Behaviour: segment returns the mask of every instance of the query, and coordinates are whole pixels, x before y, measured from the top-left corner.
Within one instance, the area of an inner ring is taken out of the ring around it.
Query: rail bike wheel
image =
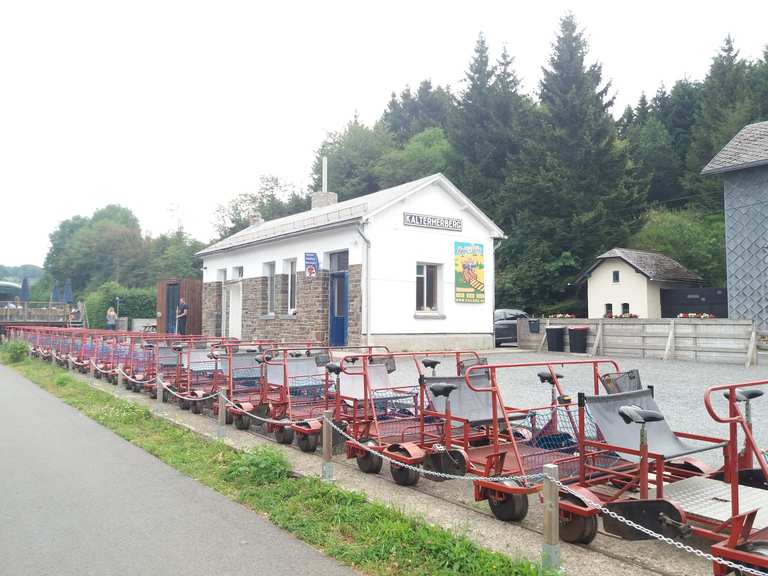
[[[194,414],[198,414],[198,415],[202,413],[202,401],[198,400],[196,401],[192,401],[190,407],[190,411]]]
[[[598,523],[597,515],[584,516],[566,513],[561,513],[559,529],[561,538],[568,543],[581,544],[587,545],[591,543],[597,535]],[[578,504],[582,504],[577,498],[570,496],[564,496],[563,500]]]
[[[248,430],[251,425],[251,417],[244,413],[239,413],[233,416],[234,420],[233,420],[235,427],[239,430]]]
[[[517,522],[523,520],[528,513],[529,503],[527,495],[523,494],[501,492],[497,492],[489,496],[488,500],[491,511],[497,519],[507,522]],[[506,481],[502,483],[508,486],[518,486],[518,484],[511,481]]]
[[[297,444],[299,448],[302,452],[311,453],[315,452],[318,446],[319,442],[319,434],[297,434]]]
[[[179,401],[179,406],[181,410],[190,410],[191,406],[191,402],[188,400],[180,398]]]
[[[286,425],[287,426],[282,426],[276,427],[274,432],[275,440],[280,444],[292,444],[294,437],[294,433],[293,429]]]
[[[738,547],[739,550],[746,551],[761,557],[768,559],[768,541],[757,541],[753,542],[750,542]],[[767,570],[763,567],[746,563],[742,563],[745,567],[764,572]],[[749,574],[741,570],[735,570],[734,573],[738,576],[746,575]]]
[[[379,456],[367,451],[365,453],[356,457],[356,461],[359,469],[366,474],[375,474],[381,471],[383,464],[383,459]],[[372,446],[376,444],[371,440],[361,440],[360,443],[366,446]]]
[[[402,486],[410,486],[414,485],[418,482],[420,475],[418,471],[409,468],[405,468],[392,462],[390,465],[390,472],[395,483]]]

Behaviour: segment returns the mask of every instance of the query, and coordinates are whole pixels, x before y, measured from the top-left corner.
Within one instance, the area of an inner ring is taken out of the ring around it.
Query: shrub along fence
[[[518,320],[518,344],[520,348],[534,350],[547,350],[546,327],[565,326],[565,351],[569,350],[568,326],[588,326],[587,353],[591,355],[618,356],[731,363],[749,366],[757,364],[757,350],[758,336],[754,322],[746,320],[711,319],[565,319]],[[538,333],[535,329],[537,321],[539,325]]]
[[[117,300],[119,297],[119,317],[136,318],[154,318],[156,311],[156,293],[154,288],[127,288],[113,282],[103,284],[95,291],[86,295],[85,302],[91,328],[104,328],[106,324],[106,312],[110,306],[116,307]]]

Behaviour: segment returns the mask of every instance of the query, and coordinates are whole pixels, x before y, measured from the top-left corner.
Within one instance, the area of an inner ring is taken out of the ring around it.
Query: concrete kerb
[[[531,552],[541,549],[541,533],[517,524],[514,528],[474,508],[461,503],[451,503],[415,487],[400,487],[383,477],[362,474],[343,457],[336,459],[334,470],[336,483],[342,487],[363,492],[370,498],[450,530],[463,534],[481,546],[507,554],[519,555],[538,562],[539,557]],[[226,426],[221,436],[218,423],[214,419],[200,418],[169,405],[170,412],[157,415],[174,424],[207,438],[219,441],[235,449],[244,450],[260,445],[270,445],[278,448],[290,459],[297,476],[317,477],[317,456],[274,443],[276,442]],[[614,574],[640,575],[676,573],[637,565],[630,559],[607,551],[562,544],[562,563],[567,572],[570,565],[576,573],[588,575],[604,574],[608,569]],[[118,388],[93,380],[89,383],[96,388],[137,404],[150,406],[155,403],[143,396],[126,394]],[[194,424],[187,421],[194,419]]]

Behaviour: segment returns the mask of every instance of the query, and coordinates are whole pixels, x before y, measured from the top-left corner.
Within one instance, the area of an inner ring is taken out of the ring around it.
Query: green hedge
[[[156,291],[152,288],[126,288],[115,282],[109,282],[102,285],[95,291],[86,294],[84,301],[86,306],[90,327],[97,328],[106,328],[106,312],[110,306],[116,307],[116,299],[119,298],[119,317],[135,318],[154,318],[156,314]]]

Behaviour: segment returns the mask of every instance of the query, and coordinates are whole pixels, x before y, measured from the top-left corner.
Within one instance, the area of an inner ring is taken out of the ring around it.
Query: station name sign
[[[404,212],[403,215],[404,225],[426,228],[456,231],[462,231],[462,219],[410,213]]]

